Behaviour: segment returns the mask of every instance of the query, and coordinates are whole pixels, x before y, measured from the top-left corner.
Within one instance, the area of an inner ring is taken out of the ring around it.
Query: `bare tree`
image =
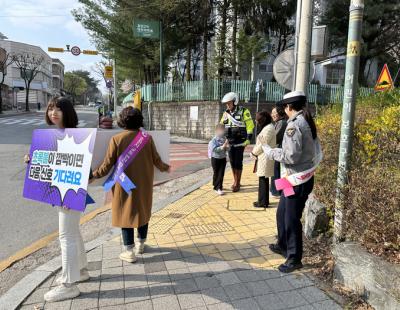
[[[8,67],[15,61],[15,57],[4,49],[0,47],[0,75],[1,73],[0,82],[0,115],[3,111],[2,106],[2,90],[6,75],[7,75],[7,67]]]
[[[15,56],[15,62],[16,66],[20,69],[21,73],[21,78],[25,81],[25,86],[26,102],[25,100],[26,107],[26,111],[29,111],[29,94],[31,83],[35,78],[41,70],[41,66],[44,60],[44,56],[37,56],[26,54],[19,54]]]

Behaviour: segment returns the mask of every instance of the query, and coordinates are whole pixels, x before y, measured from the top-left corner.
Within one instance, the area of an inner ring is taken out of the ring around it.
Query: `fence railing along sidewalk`
[[[224,81],[216,80],[210,80],[206,81],[196,81],[150,84],[141,87],[143,101],[162,102],[217,101],[221,99],[224,94],[231,91],[237,92],[241,100],[253,102],[257,101],[256,86],[256,81],[240,80],[228,80]],[[310,84],[308,90],[308,102],[324,105],[322,104],[342,103],[344,94],[344,86]],[[286,91],[284,87],[274,82],[264,82],[264,87],[260,94],[260,102],[274,102],[281,100]],[[360,87],[358,93],[361,96],[367,96],[374,92],[373,88]]]

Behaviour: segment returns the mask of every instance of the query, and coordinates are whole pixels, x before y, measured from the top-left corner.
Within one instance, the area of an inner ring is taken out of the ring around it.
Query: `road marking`
[[[13,118],[2,118],[1,120],[0,118],[0,123],[3,123],[8,121],[12,119]]]
[[[15,263],[22,259],[43,248],[46,246],[58,236],[58,231],[56,231],[43,238],[20,250],[15,254],[0,262],[0,273]],[[83,216],[80,221],[81,225],[91,220],[98,215],[105,212],[110,209],[110,204],[106,204],[106,205],[91,212]]]

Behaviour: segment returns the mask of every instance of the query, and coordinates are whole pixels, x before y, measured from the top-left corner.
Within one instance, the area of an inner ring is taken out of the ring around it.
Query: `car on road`
[[[96,107],[96,103],[92,102],[89,102],[88,107]]]

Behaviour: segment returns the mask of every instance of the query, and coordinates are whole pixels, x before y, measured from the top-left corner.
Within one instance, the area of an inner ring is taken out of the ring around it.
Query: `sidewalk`
[[[251,172],[251,165],[246,165],[243,180],[244,186],[239,193],[228,193],[220,198],[214,193],[209,183],[154,214],[151,220],[146,251],[135,264],[122,263],[118,257],[122,247],[120,236],[108,241],[88,253],[91,280],[78,285],[82,293],[77,299],[54,303],[44,303],[43,295],[54,284],[56,276],[51,276],[25,300],[21,309],[136,309],[144,310],[207,309],[211,310],[240,309],[312,309],[325,310],[342,308],[317,287],[309,277],[300,272],[289,275],[282,274],[275,268],[284,261],[281,257],[270,252],[265,245],[273,242],[276,233],[275,216],[277,199],[273,201],[275,207],[265,210],[254,210],[251,206],[256,197],[257,179]],[[231,178],[228,170],[225,187],[230,187]]]

